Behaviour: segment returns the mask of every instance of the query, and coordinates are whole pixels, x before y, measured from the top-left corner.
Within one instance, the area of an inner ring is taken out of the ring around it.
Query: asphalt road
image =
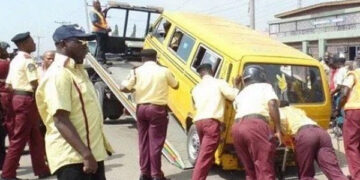
[[[124,118],[116,121],[108,121],[105,126],[105,132],[116,153],[105,161],[106,175],[108,180],[137,180],[139,175],[137,139],[137,132],[135,122],[131,119]],[[240,180],[245,179],[245,175],[243,171],[225,171],[218,167],[213,167],[207,179],[210,180]],[[174,180],[187,180],[191,179],[192,170],[182,170],[172,165],[163,157],[163,170],[166,176]],[[23,155],[20,162],[20,167],[18,170],[18,177],[23,178],[36,179],[32,172],[30,157],[29,155]],[[348,175],[348,172],[343,152],[342,143],[341,139],[338,147],[337,140],[334,139],[333,143],[337,153],[342,168],[344,173]],[[296,168],[289,168],[286,173],[285,179],[298,179],[296,176]],[[325,180],[327,179],[318,168],[316,178],[320,180]],[[54,176],[47,179],[56,179]],[[337,148],[340,147],[338,152]]]

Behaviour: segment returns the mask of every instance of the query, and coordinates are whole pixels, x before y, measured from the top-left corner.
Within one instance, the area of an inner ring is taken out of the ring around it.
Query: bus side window
[[[200,45],[198,49],[192,64],[192,68],[195,70],[199,65],[207,63],[212,65],[212,66],[213,71],[216,75],[219,68],[220,62],[221,64],[222,59],[218,54],[211,50],[201,45]]]
[[[167,19],[163,19],[156,25],[156,29],[153,35],[161,42],[163,42],[167,35],[171,26],[171,23],[166,20]]]

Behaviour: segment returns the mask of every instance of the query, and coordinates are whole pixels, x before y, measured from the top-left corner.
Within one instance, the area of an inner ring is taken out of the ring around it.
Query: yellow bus
[[[327,128],[329,123],[331,103],[325,72],[319,62],[311,57],[295,49],[273,40],[269,36],[259,33],[239,24],[217,17],[190,13],[170,12],[164,12],[155,22],[145,40],[144,47],[155,49],[158,53],[158,62],[170,69],[179,81],[179,89],[169,91],[169,107],[188,136],[187,149],[190,162],[194,163],[198,154],[199,142],[192,119],[195,113],[191,97],[191,90],[200,80],[199,74],[195,70],[200,64],[207,63],[211,64],[217,78],[223,79],[232,85],[232,80],[243,71],[246,66],[255,64],[263,67],[267,74],[267,79],[272,85],[280,100],[285,100],[306,111],[308,115],[319,123],[323,128]],[[235,154],[230,131],[234,118],[234,110],[231,102],[227,102],[224,120],[227,129],[222,133],[222,140],[216,152],[215,163],[226,169],[237,169],[241,166]]]

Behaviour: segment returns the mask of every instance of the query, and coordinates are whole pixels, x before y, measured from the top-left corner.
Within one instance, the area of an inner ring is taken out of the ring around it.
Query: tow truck
[[[120,91],[118,86],[127,76],[132,68],[142,65],[139,61],[139,53],[143,46],[144,41],[151,24],[162,13],[163,9],[156,7],[151,7],[133,6],[125,3],[109,2],[107,7],[104,10],[104,14],[113,31],[108,40],[106,55],[108,64],[101,64],[95,59],[96,42],[90,42],[89,46],[90,52],[87,56],[85,66],[94,85],[100,102],[101,103],[104,116],[104,121],[110,121],[119,118],[124,112],[128,112],[136,121],[136,106],[132,95]],[[186,143],[187,139],[186,134],[176,120],[173,114],[169,112],[169,121],[167,137],[162,153],[170,163],[182,169],[190,168],[193,166],[188,160]],[[121,27],[122,31],[118,31]]]

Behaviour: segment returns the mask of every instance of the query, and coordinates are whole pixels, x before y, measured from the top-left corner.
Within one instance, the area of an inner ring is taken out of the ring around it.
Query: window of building
[[[222,60],[221,56],[218,55],[218,54],[211,50],[207,48],[200,44],[192,64],[192,68],[195,70],[196,68],[202,64],[206,64],[207,63],[212,65],[212,71],[216,73]]]
[[[279,32],[279,24],[271,24],[269,28],[270,30],[270,34],[277,33]]]
[[[173,51],[185,62],[187,61],[192,50],[195,42],[194,38],[191,37],[183,32],[179,29],[176,29],[173,34],[169,44],[169,48]]]
[[[279,99],[287,101],[291,103],[319,103],[324,101],[324,92],[323,88],[319,69],[316,67],[308,66],[290,65],[268,64],[248,64],[244,67],[251,65],[258,65],[264,68],[266,73],[267,81],[271,84],[275,91]],[[287,84],[281,90],[279,84],[283,83]]]
[[[162,19],[156,26],[156,28],[153,35],[161,42],[163,42],[166,37],[171,26],[171,23],[165,19]]]
[[[295,31],[296,29],[296,23],[294,22],[290,22],[288,23],[284,23],[280,24],[279,30],[280,32],[284,32]]]

